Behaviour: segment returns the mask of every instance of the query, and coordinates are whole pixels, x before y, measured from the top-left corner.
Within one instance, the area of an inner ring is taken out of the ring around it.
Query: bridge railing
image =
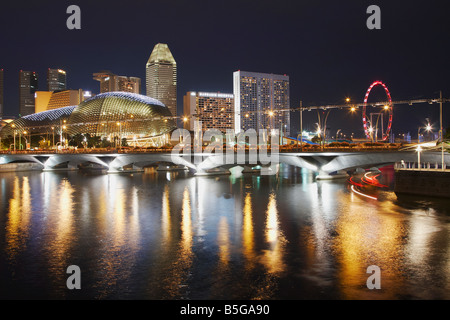
[[[396,162],[394,165],[394,169],[397,170],[403,170],[416,171],[420,170],[425,171],[450,171],[450,168],[447,169],[447,166],[445,162],[443,165],[438,163],[422,162],[418,163],[414,162],[406,162],[402,161],[400,162]]]
[[[333,143],[322,146],[318,145],[303,144],[303,146],[295,144],[281,145],[277,148],[280,153],[299,152],[309,152],[332,151],[341,152],[368,151],[396,151],[401,148],[401,144],[375,143],[350,144],[348,143]],[[166,146],[164,147],[143,148],[135,147],[107,148],[73,148],[61,149],[19,150],[14,151],[10,150],[6,150],[0,151],[0,154],[47,154],[51,153],[66,154],[83,154],[102,153],[106,154],[117,153],[164,153],[171,152],[173,148]],[[247,152],[260,150],[259,146],[250,146],[234,146],[233,148],[235,152],[239,151],[243,149]],[[271,152],[273,148],[269,145],[264,147],[268,152]],[[206,150],[207,146],[202,146],[202,151]],[[224,144],[223,149],[224,153],[227,148]],[[190,148],[193,153],[195,148]]]

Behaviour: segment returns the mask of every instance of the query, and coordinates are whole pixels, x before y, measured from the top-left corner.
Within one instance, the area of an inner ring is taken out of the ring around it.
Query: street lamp
[[[373,142],[373,132],[374,130],[372,126],[370,126],[368,130],[370,134],[371,140],[372,144]]]
[[[121,132],[121,122],[117,122],[117,126],[119,126],[119,149],[121,148],[121,142],[122,144],[121,137],[122,133]]]
[[[421,167],[420,158],[420,154],[422,150],[421,146],[419,145],[416,149],[416,150],[418,153],[418,168],[420,171]]]
[[[14,128],[14,152],[16,152],[16,131],[15,127],[16,127],[14,123],[10,126],[13,128]]]
[[[432,131],[432,127],[429,122],[428,122],[426,126],[422,129],[424,129],[428,132]],[[420,131],[422,128],[423,127],[419,127],[418,130],[418,143],[420,143]]]
[[[27,150],[28,143],[27,136],[26,138],[27,131],[24,131],[23,134],[24,134],[25,144],[25,150]]]

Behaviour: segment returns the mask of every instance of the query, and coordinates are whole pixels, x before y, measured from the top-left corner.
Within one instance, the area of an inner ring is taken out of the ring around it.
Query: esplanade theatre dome
[[[143,138],[144,137],[154,137],[169,133],[177,127],[168,108],[158,100],[142,95],[124,92],[110,92],[97,95],[83,102],[77,107],[73,111],[68,119],[67,131],[69,135],[74,135],[80,133],[88,133],[99,136],[105,136],[120,133],[120,135],[128,138],[133,137]]]
[[[2,139],[10,137],[16,132],[27,131],[31,134],[47,134],[55,130],[70,136],[81,134],[89,134],[93,136],[98,136],[110,139],[121,138],[126,138],[129,142],[133,142],[137,145],[151,141],[153,145],[160,145],[161,141],[154,143],[157,139],[163,137],[165,141],[168,135],[177,127],[173,116],[167,107],[159,101],[150,97],[138,94],[125,92],[109,92],[97,95],[84,101],[80,105],[50,110],[25,116],[15,120],[4,127],[1,132]]]

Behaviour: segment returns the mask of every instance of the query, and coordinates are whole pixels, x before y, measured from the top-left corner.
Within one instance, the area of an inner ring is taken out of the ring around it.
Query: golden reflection
[[[30,225],[31,211],[31,204],[30,187],[28,177],[23,177],[22,186],[20,184],[19,178],[15,176],[12,196],[9,202],[9,206],[8,219],[6,225],[6,238],[7,246],[6,251],[10,260],[14,261],[17,254],[25,248]]]
[[[221,217],[220,222],[219,220],[218,237],[219,255],[220,269],[226,268],[229,262],[230,256],[230,247],[229,232],[229,228],[228,223],[226,217]]]
[[[102,277],[99,283],[100,290],[98,298],[104,298],[113,292],[114,287],[119,279],[126,279],[131,277],[132,268],[135,264],[136,253],[139,249],[139,242],[141,233],[138,212],[133,210],[131,206],[138,206],[138,197],[137,188],[128,192],[125,188],[121,188],[116,184],[121,181],[115,179],[119,177],[108,178],[114,188],[107,188],[102,190],[98,196],[100,200],[98,210],[98,217],[101,227],[99,232],[103,238],[109,239],[102,243],[103,247],[101,250],[102,255],[99,258],[99,269],[102,270]]]
[[[380,203],[378,207],[369,207],[364,200],[358,198],[357,202],[341,204],[349,207],[341,211],[341,215],[338,219],[336,231],[338,235],[335,240],[335,248],[340,266],[338,274],[338,279],[342,287],[342,292],[345,299],[361,299],[374,298],[391,299],[403,294],[396,289],[402,287],[401,261],[405,232],[401,218],[397,217],[392,203]],[[367,268],[372,265],[377,265],[381,270],[381,287],[390,289],[385,291],[369,290],[360,290],[365,287],[367,278],[371,275],[366,273]],[[340,197],[341,201],[346,198]]]
[[[74,205],[73,199],[75,190],[67,180],[62,180],[58,187],[58,193],[49,214],[48,221],[48,229],[50,230],[49,239],[45,242],[49,244],[47,248],[48,260],[50,266],[51,274],[55,275],[54,281],[58,282],[63,280],[60,270],[65,270],[65,268],[73,262],[67,260],[68,256],[67,253],[74,242],[74,234],[73,229],[74,221],[74,217],[73,213]]]
[[[264,264],[268,270],[269,273],[279,273],[285,271],[285,264],[283,260],[285,242],[285,238],[281,230],[279,230],[278,212],[276,202],[276,196],[272,193],[269,198],[268,208],[266,214],[266,226],[265,231],[266,241],[269,245],[269,248],[265,251],[263,259],[262,258]]]
[[[181,241],[182,253],[184,257],[189,257],[192,253],[192,238],[193,236],[191,218],[191,209],[190,205],[189,192],[186,187],[183,193],[182,213],[182,217],[181,228],[182,236]]]
[[[163,240],[166,244],[170,239],[171,231],[171,221],[170,210],[169,191],[169,187],[170,186],[166,185],[165,186],[162,199],[162,222],[161,220],[162,226]]]
[[[187,287],[187,283],[190,274],[189,270],[192,264],[192,257],[193,253],[192,249],[193,239],[193,234],[191,218],[191,210],[190,195],[187,187],[184,188],[182,203],[181,222],[180,228],[181,230],[181,237],[178,248],[176,260],[170,264],[170,268],[167,276],[164,281],[165,282],[164,287],[168,294],[168,298],[179,298],[184,295],[183,290]]]
[[[255,245],[254,240],[254,233],[252,211],[251,194],[247,193],[244,201],[245,201],[243,213],[244,214],[243,221],[242,237],[243,241],[243,250],[244,256],[247,261],[247,269],[251,268],[255,261],[255,253],[254,249]]]

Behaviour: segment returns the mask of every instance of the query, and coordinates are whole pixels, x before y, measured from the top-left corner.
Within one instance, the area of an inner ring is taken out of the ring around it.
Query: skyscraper
[[[47,81],[48,91],[61,91],[66,90],[67,86],[66,71],[59,69],[48,69],[47,74]]]
[[[235,132],[245,131],[251,128],[257,130],[264,129],[271,130],[276,129],[280,130],[280,135],[286,136],[290,136],[290,115],[289,111],[290,106],[289,89],[289,76],[254,72],[237,71],[233,73],[233,84],[235,112]]]
[[[233,94],[222,93],[218,92],[187,92],[183,100],[183,107],[184,115],[188,118],[184,121],[184,128],[193,131],[194,129],[194,120],[202,121],[202,131],[209,129],[217,129],[225,133],[227,129],[234,129],[234,98]]]
[[[93,79],[100,82],[100,93],[113,92],[118,91],[134,93],[140,94],[141,88],[141,79],[137,77],[118,76],[110,71],[102,71],[93,74]]]
[[[38,87],[38,75],[36,72],[28,71],[23,71],[21,70],[19,74],[19,112],[21,116],[32,114],[35,112],[35,93]]]
[[[0,118],[4,117],[3,116],[4,102],[4,70],[2,69],[0,69]]]
[[[146,65],[146,92],[147,96],[157,99],[167,106],[173,116],[177,116],[177,64],[167,44],[158,43],[155,46],[150,56]]]

